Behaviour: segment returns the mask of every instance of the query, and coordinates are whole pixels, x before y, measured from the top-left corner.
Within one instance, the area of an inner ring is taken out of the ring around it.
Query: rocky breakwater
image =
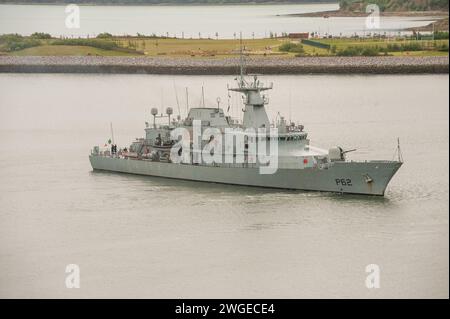
[[[16,56],[0,56],[0,72],[7,73],[88,73],[163,74],[210,75],[226,75],[239,73],[239,58],[195,58],[143,57],[110,57],[88,56],[47,56],[43,57],[33,56],[22,57]],[[382,56],[378,57],[301,57],[297,58],[275,57],[245,57],[246,73],[275,74],[384,74],[449,73],[449,56],[412,57],[408,56],[403,57]]]

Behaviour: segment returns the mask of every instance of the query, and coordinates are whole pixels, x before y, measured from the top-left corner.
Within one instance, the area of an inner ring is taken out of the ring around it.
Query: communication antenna
[[[113,127],[112,122],[110,122],[110,126],[111,134],[112,144],[114,145],[115,143],[114,138]]]
[[[186,115],[188,114],[189,106],[189,100],[188,87],[185,88],[186,98]]]
[[[238,116],[239,114],[239,103],[238,99],[239,97],[237,93],[235,92],[232,93],[233,98],[234,108],[234,116]]]
[[[158,113],[158,109],[156,108],[152,108],[151,111],[151,113],[153,117],[153,127],[156,128],[156,117]]]
[[[170,127],[171,120],[171,116],[173,113],[173,109],[171,107],[167,107],[166,109],[166,113],[168,117],[168,123]]]
[[[291,118],[292,112],[291,102],[292,100],[292,92],[290,88],[289,91],[289,126],[292,122]]]
[[[217,108],[219,111],[221,99],[219,98],[221,97],[217,97],[216,101],[217,103]]]
[[[178,96],[177,94],[177,90],[175,85],[175,81],[173,81],[173,83],[175,94],[176,100],[178,111],[178,115],[181,116],[181,114],[179,102]]]
[[[204,109],[205,105],[205,101],[204,88],[202,84],[202,106]]]
[[[227,97],[227,105],[228,103],[227,113],[231,112],[230,111],[230,106],[231,108],[230,102],[231,94],[230,96],[230,92],[228,89],[227,94],[228,92]],[[229,87],[227,84],[227,88],[229,89]]]
[[[243,48],[242,31],[240,33],[240,68],[240,80],[242,86],[244,82],[244,65]]]

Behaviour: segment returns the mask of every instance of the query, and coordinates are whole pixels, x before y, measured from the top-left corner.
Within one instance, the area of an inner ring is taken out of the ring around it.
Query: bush
[[[112,34],[105,32],[103,33],[101,33],[96,36],[96,38],[103,39],[109,39],[113,37]]]
[[[449,48],[448,43],[442,43],[438,45],[437,44],[436,48],[438,51],[447,52],[449,51]]]
[[[402,46],[400,44],[396,43],[392,44],[388,44],[387,47],[387,51],[392,52],[397,52],[402,51]]]
[[[349,47],[339,50],[337,53],[338,56],[377,56],[379,55],[381,51],[379,47],[377,46],[349,46]]]
[[[420,51],[424,49],[423,45],[417,42],[409,42],[411,43],[406,43],[402,45],[403,47],[403,51]]]
[[[41,43],[37,40],[29,39],[25,39],[22,41],[12,41],[8,43],[7,44],[7,50],[5,51],[16,51],[21,50],[32,47],[39,46],[40,44]]]
[[[411,43],[407,43],[399,44],[398,43],[392,44],[388,44],[387,47],[387,51],[392,52],[414,51],[420,51],[424,50],[424,45],[418,42],[409,42]]]
[[[118,48],[118,45],[114,42],[109,40],[91,39],[59,39],[61,40],[56,40],[51,43],[53,45],[63,45],[84,46],[89,46],[101,49],[108,50],[112,50]]]
[[[2,34],[4,35],[0,35],[0,42],[15,41],[19,41],[23,39],[24,37],[18,34]]]
[[[286,43],[284,43],[279,47],[279,51],[286,52],[297,53],[299,54],[304,53],[304,49],[302,45],[290,42]]]
[[[279,51],[285,52],[289,52],[291,49],[291,48],[295,47],[295,44],[290,42],[286,42],[288,43],[283,43],[283,44],[279,46]]]
[[[438,32],[434,32],[434,39],[437,40],[448,40],[449,38],[449,32],[444,32],[436,31]]]
[[[47,33],[40,32],[36,32],[30,35],[31,38],[40,39],[51,39],[51,35]]]
[[[21,50],[32,47],[37,46],[41,44],[39,40],[30,38],[26,38],[20,35],[16,34],[6,34],[0,36],[0,45],[4,51],[8,52]]]
[[[350,47],[348,47],[344,49],[340,49],[337,53],[338,56],[360,56],[362,52],[362,48],[360,47],[348,46]]]
[[[379,47],[375,46],[370,46],[372,47],[366,47],[362,50],[361,55],[364,56],[378,56],[380,52],[380,51]]]
[[[288,51],[294,53],[302,54],[304,53],[304,49],[302,45],[299,45],[293,48],[290,49],[292,50]]]

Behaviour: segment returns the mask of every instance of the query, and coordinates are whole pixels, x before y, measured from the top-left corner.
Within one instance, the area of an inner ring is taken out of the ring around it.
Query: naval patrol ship
[[[266,86],[258,80],[258,76],[243,76],[241,67],[241,76],[235,79],[238,85],[227,90],[241,93],[243,101],[243,121],[235,121],[219,107],[206,107],[190,108],[186,118],[174,117],[172,108],[168,107],[165,114],[159,114],[158,109],[152,107],[153,124],[146,122],[145,137],[135,139],[129,147],[117,149],[117,145],[107,146],[105,150],[98,146],[94,146],[89,157],[93,170],[108,171],[186,180],[283,189],[374,195],[383,196],[388,184],[403,162],[398,144],[398,160],[375,160],[359,161],[347,160],[348,153],[355,150],[345,150],[341,147],[333,147],[327,150],[313,147],[303,126],[295,123],[289,123],[281,116],[277,116],[276,121],[270,123],[265,108],[269,101],[264,92],[273,88],[273,84]],[[224,147],[215,134],[210,136],[208,132],[225,133],[232,130],[234,139],[242,141],[242,147]],[[259,148],[272,150],[272,143],[276,152],[266,157],[265,161],[255,159],[259,153]],[[213,157],[213,160],[202,160],[201,154]],[[196,130],[200,132],[200,138],[193,136]],[[206,140],[201,134],[208,130]],[[254,152],[255,144],[258,148],[258,153]],[[264,172],[269,166],[277,166]],[[162,120],[166,123],[156,123]]]

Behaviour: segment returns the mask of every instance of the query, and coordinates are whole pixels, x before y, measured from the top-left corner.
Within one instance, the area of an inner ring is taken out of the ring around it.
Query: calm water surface
[[[334,10],[338,9],[338,3],[325,4],[263,5],[192,6],[80,6],[80,29],[66,28],[65,23],[66,15],[65,6],[55,5],[0,5],[0,33],[16,33],[28,35],[34,32],[46,32],[56,36],[94,36],[102,32],[107,32],[117,35],[155,34],[160,35],[181,36],[198,38],[198,36],[215,38],[216,31],[220,38],[233,38],[235,33],[243,32],[243,38],[260,37],[268,37],[271,32],[279,34],[283,32],[317,32],[322,35],[327,34],[339,35],[362,34],[367,31],[365,25],[366,18],[350,18],[342,17],[323,19],[325,18],[288,17],[282,15]],[[388,17],[382,17],[380,23],[380,29],[371,32],[386,32],[390,34],[396,34],[398,30],[411,27],[426,25],[432,22],[434,18]]]
[[[405,164],[394,178],[384,198],[287,191],[207,184],[110,173],[93,173],[88,161],[88,154],[92,145],[104,143],[109,137],[109,122],[113,121],[116,140],[121,147],[144,133],[144,122],[149,120],[151,106],[173,106],[178,113],[175,96],[177,92],[182,116],[185,111],[184,87],[189,87],[190,106],[198,106],[202,84],[205,88],[208,105],[215,105],[216,96],[221,96],[223,107],[227,107],[226,84],[232,82],[232,77],[212,76],[207,77],[132,75],[40,75],[0,74],[0,284],[0,297],[201,297],[205,298],[226,297],[357,297],[449,297],[449,250],[448,219],[449,197],[448,75],[400,76],[273,76],[274,90],[270,94],[269,116],[273,119],[278,111],[304,124],[314,145],[327,148],[334,145],[359,148],[350,158],[392,159],[398,136],[401,140]],[[81,289],[65,289],[65,265],[76,263],[81,267]],[[370,290],[365,287],[365,266],[373,263],[381,266],[381,289]],[[237,95],[230,98],[230,113],[237,116],[239,108]]]

